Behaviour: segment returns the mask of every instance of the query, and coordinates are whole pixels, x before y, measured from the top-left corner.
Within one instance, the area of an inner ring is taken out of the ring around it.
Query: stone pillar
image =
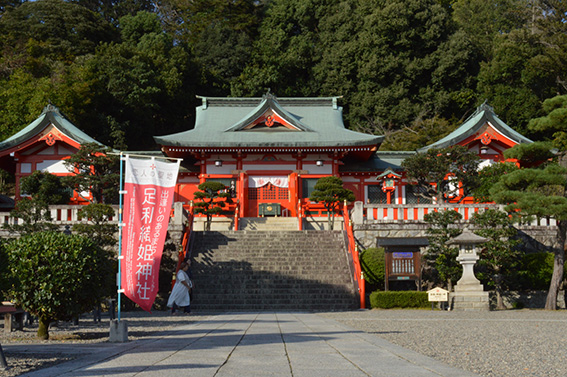
[[[357,225],[363,225],[364,205],[362,201],[356,201],[353,208],[352,215],[351,219],[353,223]]]

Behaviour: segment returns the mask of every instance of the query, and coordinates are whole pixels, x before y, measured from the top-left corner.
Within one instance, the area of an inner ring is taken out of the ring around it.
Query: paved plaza
[[[177,327],[173,330],[155,337],[122,343],[109,343],[66,345],[48,345],[48,347],[60,347],[61,352],[73,353],[77,356],[74,360],[28,374],[33,377],[78,376],[219,376],[291,376],[296,377],[339,376],[343,377],[354,376],[476,376],[469,372],[454,368],[428,357],[390,343],[374,335],[353,329],[334,320],[316,314],[287,312],[283,313],[227,313],[208,316],[197,322]],[[33,347],[46,347],[46,345],[32,344],[11,346],[13,351],[33,352]]]

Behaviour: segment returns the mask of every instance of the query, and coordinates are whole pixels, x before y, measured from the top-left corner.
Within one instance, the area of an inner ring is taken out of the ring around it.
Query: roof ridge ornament
[[[59,114],[57,115],[61,115],[61,114],[59,110],[56,106],[52,104],[50,100],[48,100],[48,103],[44,108],[42,112],[42,115],[47,113],[49,112],[53,112]]]
[[[477,109],[478,112],[483,111],[487,111],[493,113],[494,113],[494,109],[492,106],[488,105],[488,101],[486,98],[485,100]]]
[[[277,97],[271,93],[271,89],[269,88],[268,87],[266,94],[262,95],[262,99],[278,100],[277,99]]]

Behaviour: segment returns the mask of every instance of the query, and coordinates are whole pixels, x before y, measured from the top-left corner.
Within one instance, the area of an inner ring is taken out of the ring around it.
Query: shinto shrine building
[[[430,148],[462,145],[477,153],[488,164],[504,160],[503,151],[515,145],[532,142],[515,131],[498,118],[490,106],[483,104],[456,130],[441,140],[418,151],[397,152],[379,151],[384,136],[370,135],[349,130],[344,126],[340,97],[310,98],[278,98],[268,93],[260,98],[223,98],[201,97],[202,105],[197,107],[195,127],[182,133],[153,137],[166,156],[184,159],[178,178],[175,201],[189,204],[199,184],[208,180],[219,181],[230,187],[238,207],[238,217],[253,217],[267,215],[296,216],[300,205],[308,210],[307,215],[322,215],[323,207],[309,201],[310,193],[319,178],[331,175],[341,177],[345,187],[353,191],[358,202],[387,204],[411,204],[424,203],[422,198],[413,191],[415,186],[407,185],[401,163],[405,158]],[[20,179],[38,170],[60,175],[70,175],[62,161],[77,151],[83,143],[97,142],[63,116],[55,106],[49,104],[37,119],[14,135],[0,143],[0,167],[15,174],[17,199]],[[72,203],[79,203],[81,198],[75,194]]]

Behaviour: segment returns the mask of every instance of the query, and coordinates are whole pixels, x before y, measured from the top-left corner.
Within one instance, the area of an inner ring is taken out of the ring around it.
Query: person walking
[[[171,308],[173,316],[174,314],[175,316],[177,308],[184,308],[184,313],[190,313],[190,299],[189,292],[191,288],[192,283],[187,273],[190,265],[186,262],[182,262],[176,276],[176,281],[168,300],[167,306]]]

